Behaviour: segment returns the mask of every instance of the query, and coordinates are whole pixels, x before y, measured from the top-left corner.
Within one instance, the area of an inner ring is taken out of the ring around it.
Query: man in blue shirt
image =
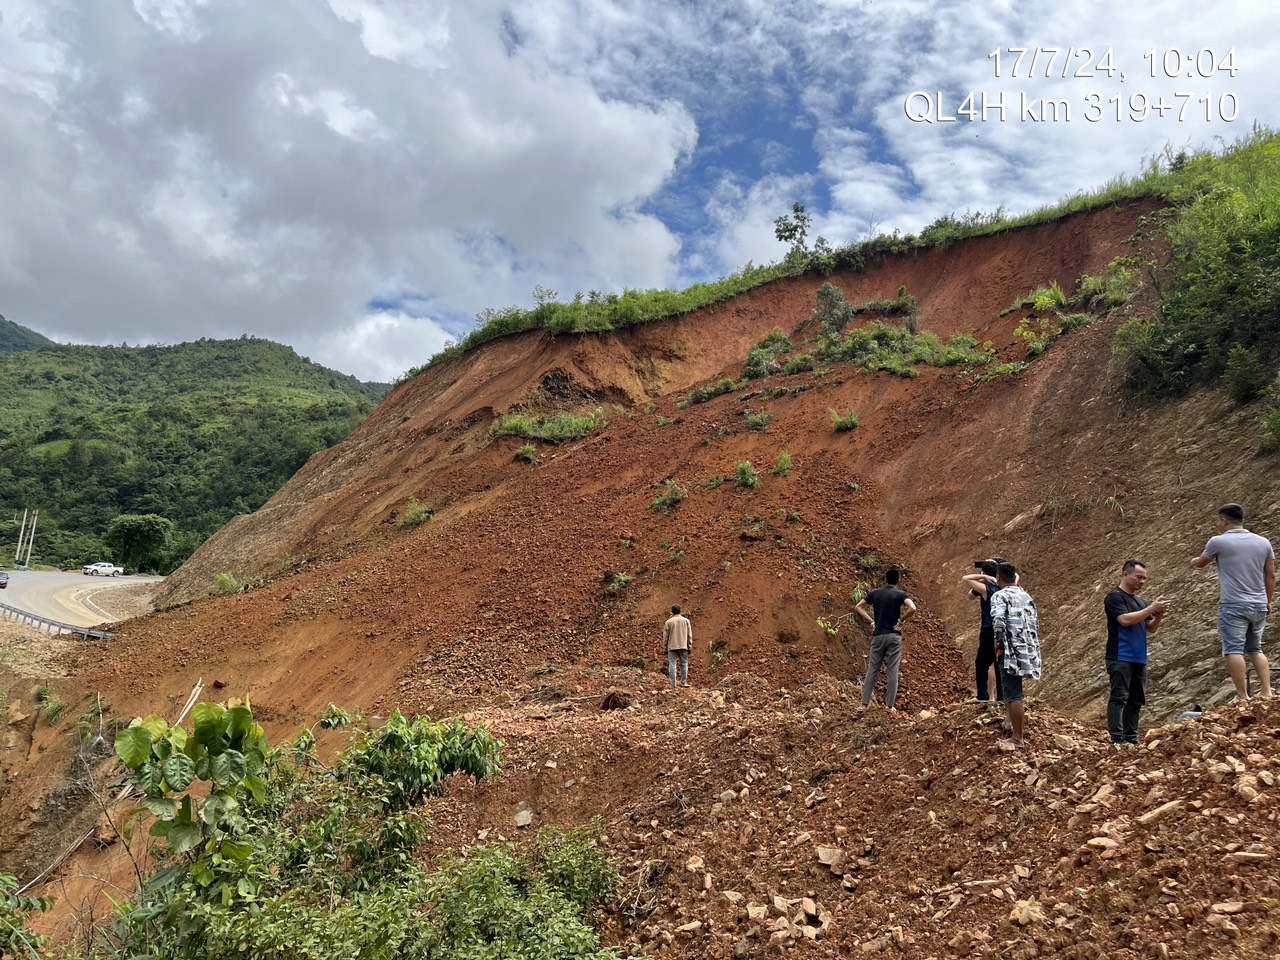
[[[1146,664],[1148,659],[1147,638],[1158,630],[1170,603],[1162,596],[1149,605],[1138,594],[1148,581],[1146,566],[1140,560],[1126,560],[1123,566],[1123,575],[1119,585],[1108,594],[1104,602],[1108,633],[1105,657],[1110,681],[1110,694],[1107,711],[1108,730],[1115,746],[1137,745],[1139,716],[1145,701]]]

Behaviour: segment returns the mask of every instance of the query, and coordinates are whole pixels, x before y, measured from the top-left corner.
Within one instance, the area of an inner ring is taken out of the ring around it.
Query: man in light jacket
[[[674,689],[677,685],[688,688],[688,663],[692,642],[692,633],[690,621],[682,615],[679,605],[672,605],[672,615],[665,623],[663,628],[664,644],[667,656],[670,685]]]
[[[1030,595],[1019,586],[1016,568],[1010,562],[998,565],[997,581],[999,589],[991,600],[991,612],[995,637],[998,670],[1011,730],[1011,738],[1001,743],[1001,749],[1021,749],[1024,745],[1025,710],[1023,688],[1024,680],[1035,681],[1041,679],[1041,654],[1036,605]]]

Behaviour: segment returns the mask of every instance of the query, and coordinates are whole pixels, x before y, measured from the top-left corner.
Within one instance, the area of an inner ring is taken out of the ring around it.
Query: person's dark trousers
[[[1107,661],[1107,667],[1110,679],[1110,694],[1107,711],[1108,729],[1113,743],[1137,744],[1139,719],[1141,708],[1145,703],[1145,665],[1120,661]]]
[[[996,669],[996,682],[993,698],[989,689],[988,678],[988,668],[996,665],[995,642],[993,633],[984,632],[980,634],[975,664],[976,682],[976,698],[981,701],[1003,699],[1000,687],[1000,670]]]
[[[899,677],[902,646],[902,636],[897,633],[887,633],[873,636],[871,640],[867,673],[864,683],[862,702],[864,706],[869,705],[873,696],[879,673],[883,665],[885,672],[885,706],[891,710],[895,706]]]

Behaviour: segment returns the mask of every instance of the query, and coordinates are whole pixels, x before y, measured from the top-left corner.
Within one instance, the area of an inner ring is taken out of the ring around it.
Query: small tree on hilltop
[[[113,556],[127,568],[132,570],[157,569],[164,559],[170,547],[174,528],[173,521],[155,514],[139,515],[120,514],[113,518],[107,526],[103,540],[113,552]]]
[[[783,215],[775,220],[775,236],[778,241],[791,245],[787,255],[788,260],[798,259],[807,253],[807,234],[812,222],[812,217],[806,211],[804,204],[795,201],[790,215]]]

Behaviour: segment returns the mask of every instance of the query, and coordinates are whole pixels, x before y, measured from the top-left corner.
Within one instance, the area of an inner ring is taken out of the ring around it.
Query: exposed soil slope
[[[865,553],[906,566],[933,622],[925,637],[955,637],[965,656],[931,646],[951,667],[922,656],[907,671],[908,693],[925,681],[958,690],[976,631],[975,606],[956,585],[976,554],[1014,555],[1041,607],[1047,644],[1057,650],[1045,687],[1064,708],[1089,708],[1101,688],[1101,597],[1123,558],[1137,553],[1151,564],[1155,588],[1180,598],[1157,643],[1151,695],[1155,711],[1226,697],[1212,638],[1213,577],[1188,578],[1181,570],[1202,543],[1216,503],[1236,498],[1250,504],[1264,533],[1279,515],[1270,461],[1255,457],[1249,416],[1210,392],[1177,403],[1150,404],[1127,395],[1110,343],[1123,312],[1064,338],[1024,373],[981,384],[969,371],[925,369],[916,381],[832,365],[828,376],[771,377],[750,389],[680,411],[673,405],[690,386],[738,371],[748,350],[775,326],[792,334],[808,320],[821,276],[788,279],[683,318],[611,334],[553,338],[536,332],[494,341],[399,386],[346,442],[317,456],[261,510],[228,526],[167,582],[161,605],[201,597],[221,569],[248,575],[298,571],[242,598],[199,606],[127,629],[143,645],[194,635],[217,669],[266,693],[277,674],[296,701],[295,670],[303,669],[305,705],[326,701],[353,660],[378,666],[361,684],[369,692],[439,684],[443,699],[483,694],[484,685],[532,664],[584,657],[653,657],[655,624],[672,600],[694,613],[702,639],[724,645],[718,659],[787,678],[819,667],[842,677],[859,673],[858,652],[821,636],[815,616],[845,613],[852,583],[878,575],[856,564]],[[1102,210],[887,262],[867,272],[831,277],[854,303],[892,295],[902,285],[921,302],[921,327],[944,336],[967,330],[998,345],[1005,360],[1023,356],[1007,305],[1039,284],[1055,279],[1066,288],[1124,252],[1162,256],[1141,204]],[[609,411],[609,428],[578,443],[543,450],[538,467],[510,462],[516,440],[489,441],[492,418],[513,407],[547,411],[596,405]],[[762,474],[784,447],[796,457],[794,471],[753,493],[701,486],[749,458]],[[413,496],[437,509],[436,519],[412,533],[396,529],[397,512]],[[670,518],[647,509],[667,475],[691,492]],[[852,434],[832,434],[826,412],[857,409],[863,426]],[[604,594],[599,580],[609,570],[638,575],[620,598]],[[240,655],[246,630],[272,654],[267,668]],[[765,408],[774,417],[765,433],[746,432],[742,412]],[[769,400],[756,391],[777,386],[805,391]],[[1153,308],[1149,285],[1134,298],[1132,310]],[[1228,424],[1210,435],[1196,428],[1219,416]]]

